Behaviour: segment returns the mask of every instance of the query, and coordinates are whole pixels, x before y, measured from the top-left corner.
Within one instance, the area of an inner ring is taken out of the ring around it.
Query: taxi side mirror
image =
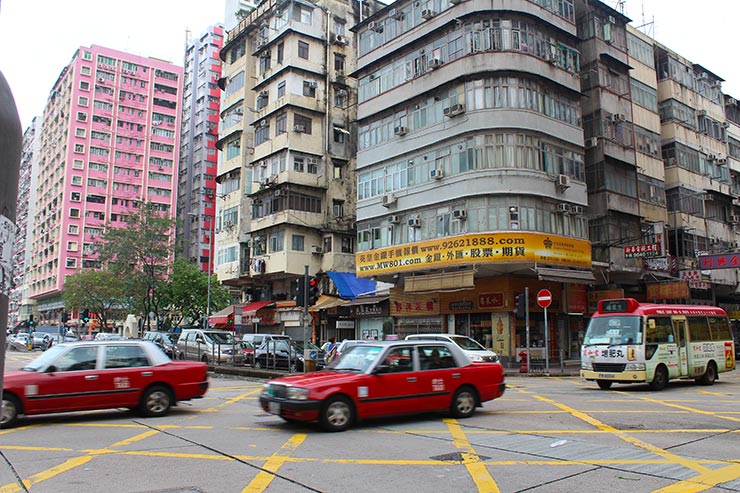
[[[57,372],[57,367],[54,365],[50,365],[45,371],[45,373],[53,373]]]
[[[373,369],[372,374],[378,374],[389,373],[391,372],[391,368],[389,365],[385,364],[379,364]]]

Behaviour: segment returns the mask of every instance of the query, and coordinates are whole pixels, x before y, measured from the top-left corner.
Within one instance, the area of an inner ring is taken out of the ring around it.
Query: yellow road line
[[[481,460],[464,433],[457,420],[453,419],[444,419],[443,421],[447,426],[453,438],[453,444],[460,450],[463,461],[467,470],[478,489],[477,491],[483,493],[501,493],[495,481],[491,476],[485,464]]]
[[[242,493],[256,493],[264,491],[270,484],[275,477],[273,473],[277,472],[280,467],[286,462],[286,455],[296,450],[305,440],[307,436],[306,434],[295,434],[274,454],[267,460],[263,467],[264,470],[259,472],[255,477],[242,491]]]
[[[693,477],[689,479],[677,482],[672,485],[654,491],[654,493],[692,493],[704,491],[713,487],[718,484],[734,480],[740,477],[740,464],[735,464],[717,470],[713,470]]]
[[[687,459],[667,451],[651,444],[630,436],[626,433],[596,419],[585,413],[545,397],[535,395],[534,397],[540,401],[547,402],[560,409],[569,411],[573,416],[586,422],[599,429],[609,432],[628,443],[667,459],[671,462],[701,473],[706,473],[712,471],[693,460]]]
[[[69,459],[63,463],[41,472],[33,475],[28,478],[23,480],[23,485],[16,483],[11,483],[0,487],[0,493],[16,493],[24,490],[28,490],[34,485],[85,464],[94,458],[93,454]]]

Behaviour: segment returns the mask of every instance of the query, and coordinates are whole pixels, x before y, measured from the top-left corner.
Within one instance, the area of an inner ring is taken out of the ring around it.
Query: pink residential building
[[[40,323],[59,323],[63,309],[61,292],[66,276],[85,268],[98,267],[92,247],[106,227],[123,227],[125,215],[135,211],[142,202],[155,203],[172,218],[175,214],[177,162],[181,119],[180,105],[182,91],[183,69],[170,63],[93,45],[79,48],[69,65],[63,69],[51,92],[44,112],[39,157],[39,172],[31,260],[29,273],[31,298],[36,299]]]

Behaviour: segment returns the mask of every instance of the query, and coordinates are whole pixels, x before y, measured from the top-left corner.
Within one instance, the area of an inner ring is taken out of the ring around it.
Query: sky
[[[50,90],[62,70],[71,60],[76,49],[94,44],[140,55],[158,58],[182,65],[185,42],[185,32],[189,27],[194,37],[200,36],[209,25],[224,22],[224,0],[127,0],[123,2],[108,2],[101,0],[0,0],[0,69],[11,86],[23,127],[27,127],[35,116],[41,116]],[[603,0],[606,4],[619,10],[632,19],[634,26],[646,25],[642,30],[661,43],[694,63],[699,63],[725,80],[722,91],[740,100],[740,66],[733,56],[740,3],[736,0]]]

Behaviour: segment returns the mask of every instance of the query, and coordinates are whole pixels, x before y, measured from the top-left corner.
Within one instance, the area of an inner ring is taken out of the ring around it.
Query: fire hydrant
[[[521,361],[521,365],[519,371],[521,373],[527,373],[528,371],[528,354],[526,350],[524,350],[517,354],[520,357]]]

